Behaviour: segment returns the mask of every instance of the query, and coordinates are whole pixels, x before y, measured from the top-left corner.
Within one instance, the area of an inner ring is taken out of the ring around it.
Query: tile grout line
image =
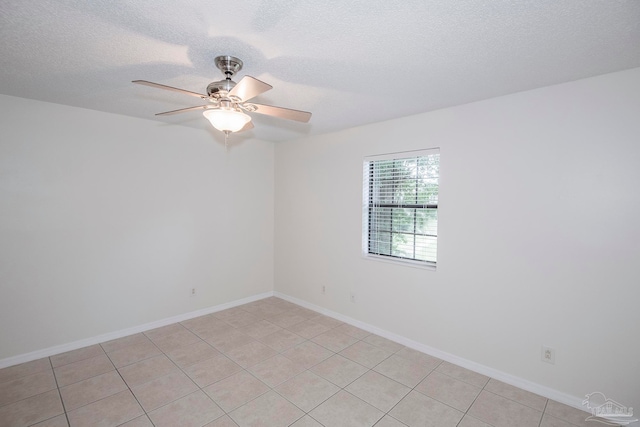
[[[139,406],[142,410],[144,414],[154,426],[156,426],[155,425],[145,410],[135,394],[129,385],[123,377],[119,370],[119,368],[115,368],[115,363],[114,366],[115,370],[127,388],[127,389],[136,401]],[[122,425],[135,419],[139,417],[134,417],[133,419],[125,421],[126,422],[119,424]]]
[[[541,427],[544,417],[549,400],[547,399],[546,399],[544,407],[542,413],[539,423],[538,427]]]
[[[70,423],[66,409],[66,407],[62,398],[62,395],[54,369],[51,357],[46,358],[48,359],[56,385],[63,411],[63,415],[64,415],[68,425],[70,425]]]
[[[38,393],[1,405],[0,408],[2,408],[42,395],[50,392],[54,390],[58,392],[58,396],[60,400],[63,410],[63,414],[58,414],[44,420],[41,420],[29,426],[52,419],[61,415],[66,414],[64,403],[62,400],[56,376],[51,363],[50,357],[46,357],[47,360],[51,369],[55,384],[55,388]],[[48,369],[35,372],[16,378],[12,380],[2,382],[0,385],[3,384],[19,380],[48,371]]]
[[[418,382],[415,386],[411,388],[411,390],[400,399],[397,403],[392,406],[392,408],[387,411],[385,415],[387,415],[395,419],[397,419],[390,414],[390,413],[401,401],[413,391],[414,391],[423,395],[423,393],[418,392],[420,391],[415,390],[416,387],[433,372],[437,369],[437,368],[443,361],[441,360],[430,372],[421,379]],[[428,398],[432,399],[453,409],[457,410],[458,409],[452,407],[449,405],[445,404],[445,403],[431,397],[424,395]],[[404,385],[407,387],[409,386]],[[400,420],[397,421],[401,422]]]
[[[472,416],[469,413],[470,409],[471,409],[479,397],[481,393],[485,390],[486,385],[490,382],[490,379],[485,382],[485,383],[480,389],[480,391],[473,400],[465,412],[462,418],[458,424],[462,422],[462,421],[466,415]],[[489,423],[482,420],[479,420],[482,422],[492,427]],[[474,419],[478,419],[474,417],[473,417]]]

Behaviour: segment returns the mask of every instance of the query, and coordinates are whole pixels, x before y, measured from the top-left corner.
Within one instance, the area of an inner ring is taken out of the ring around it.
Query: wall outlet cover
[[[541,360],[546,363],[555,364],[555,357],[556,353],[555,349],[547,346],[542,345],[541,356]]]

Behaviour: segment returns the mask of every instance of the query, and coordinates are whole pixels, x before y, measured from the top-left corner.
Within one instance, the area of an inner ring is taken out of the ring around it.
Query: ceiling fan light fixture
[[[243,64],[241,60],[232,56],[217,56],[215,60],[215,64],[225,76],[224,80],[211,82],[207,87],[207,95],[145,80],[133,80],[134,83],[180,93],[199,98],[212,104],[195,106],[157,113],[156,116],[162,116],[194,111],[203,111],[203,115],[212,125],[216,129],[225,134],[225,142],[228,134],[253,129],[251,117],[244,112],[253,113],[306,123],[311,119],[311,113],[292,109],[254,103],[248,101],[272,88],[272,86],[253,77],[246,75],[236,83],[231,80],[232,76],[242,69]]]
[[[240,111],[231,109],[208,109],[203,112],[203,116],[209,120],[213,127],[222,132],[236,132],[240,130],[251,120],[250,116]]]

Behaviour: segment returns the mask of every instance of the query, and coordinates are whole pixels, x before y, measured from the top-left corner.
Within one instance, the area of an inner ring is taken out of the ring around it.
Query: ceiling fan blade
[[[156,83],[143,80],[135,80],[131,82],[133,83],[158,88],[166,90],[173,91],[193,96],[204,99],[208,98],[208,96],[194,92],[161,84]]]
[[[206,105],[202,105],[204,106],[197,106],[174,110],[158,113],[155,114],[156,116],[167,115],[177,114],[185,112],[197,110],[202,109],[206,109],[210,106]]]
[[[252,121],[249,121],[243,128],[236,132],[242,132],[247,131],[254,128]]]
[[[267,91],[273,88],[272,86],[266,83],[254,78],[250,76],[244,76],[235,86],[229,93],[230,96],[236,96],[242,100],[242,101],[246,101]]]
[[[280,118],[302,122],[308,122],[310,119],[312,114],[309,112],[285,108],[266,105],[251,103],[252,106],[253,104],[256,108],[255,112]]]

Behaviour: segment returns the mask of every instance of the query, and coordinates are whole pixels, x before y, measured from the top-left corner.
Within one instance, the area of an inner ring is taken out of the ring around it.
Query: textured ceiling
[[[201,104],[197,98],[132,84],[130,80],[143,79],[203,93],[208,83],[223,78],[212,62],[217,55],[234,55],[244,60],[244,68],[235,79],[247,74],[268,82],[275,88],[254,101],[314,112],[309,125],[253,114],[255,129],[233,137],[277,141],[333,131],[629,68],[640,67],[640,0],[487,0],[336,0],[314,1],[272,0],[232,1],[200,0],[18,0],[0,1],[0,93],[194,127],[210,127],[199,111],[156,119],[153,113]]]

